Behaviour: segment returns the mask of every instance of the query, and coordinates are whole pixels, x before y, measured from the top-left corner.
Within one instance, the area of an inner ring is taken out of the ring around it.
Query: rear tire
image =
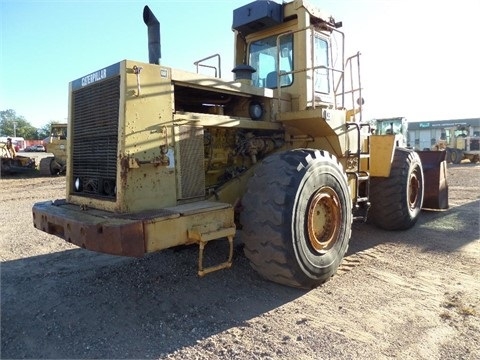
[[[352,203],[345,173],[335,157],[324,151],[304,149],[277,153],[268,157],[259,165],[249,182],[247,191],[242,200],[243,212],[241,213],[242,233],[245,254],[254,269],[266,279],[285,285],[303,288],[313,288],[328,280],[336,271],[347,249],[351,233],[352,213]]]
[[[50,156],[49,157],[45,157],[40,160],[39,167],[39,172],[41,176],[52,176],[51,165],[54,158],[55,157]]]
[[[63,161],[58,158],[53,158],[50,164],[50,169],[51,175],[65,175],[66,169],[66,167]]]
[[[371,207],[369,211],[369,221],[374,223],[378,227],[388,230],[405,230],[411,228],[416,222],[421,211],[424,193],[424,183],[423,170],[420,158],[416,152],[409,149],[400,148],[396,148],[389,178],[371,177],[370,192]]]

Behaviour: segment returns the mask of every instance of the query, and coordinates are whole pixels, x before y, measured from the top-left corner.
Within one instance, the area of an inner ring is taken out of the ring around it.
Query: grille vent
[[[179,199],[188,199],[202,197],[205,193],[204,155],[204,133],[202,127],[198,127],[186,125],[176,127],[176,151],[178,195]]]
[[[116,178],[119,114],[120,86],[120,76],[116,76],[75,91],[72,95],[72,119],[73,129],[72,160],[73,182],[80,178],[80,189],[75,194],[98,198],[116,199]]]

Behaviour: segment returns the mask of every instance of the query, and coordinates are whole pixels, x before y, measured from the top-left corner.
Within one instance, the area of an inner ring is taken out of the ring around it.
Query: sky
[[[232,14],[234,9],[254,0],[73,0],[0,0],[0,111],[11,109],[35,126],[40,128],[52,121],[66,121],[68,114],[68,82],[125,59],[148,62],[147,29],[142,19],[143,6],[148,5],[161,23],[162,65],[195,72],[194,61],[217,53],[221,54],[222,78],[232,80],[233,52]],[[404,116],[410,121],[424,121],[480,117],[480,54],[478,18],[479,0],[304,0],[335,16],[336,21],[342,21],[345,35],[347,56],[361,51],[361,75],[363,91],[365,119]]]

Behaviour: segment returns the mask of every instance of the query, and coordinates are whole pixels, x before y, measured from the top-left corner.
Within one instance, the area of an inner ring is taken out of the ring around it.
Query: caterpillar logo
[[[105,79],[107,75],[107,73],[106,69],[102,69],[86,76],[81,79],[81,83],[82,87],[101,80]]]

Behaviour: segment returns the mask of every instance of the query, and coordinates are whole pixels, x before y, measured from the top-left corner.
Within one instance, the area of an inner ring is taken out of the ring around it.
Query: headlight
[[[249,106],[249,114],[252,120],[258,120],[262,118],[264,113],[262,105],[258,102],[256,101],[252,101]]]
[[[76,178],[75,182],[74,183],[75,191],[80,192],[82,189],[82,184],[80,178]]]

